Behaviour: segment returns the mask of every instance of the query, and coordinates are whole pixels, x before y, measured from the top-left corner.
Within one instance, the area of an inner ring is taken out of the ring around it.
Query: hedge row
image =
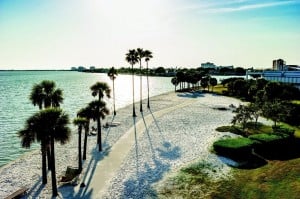
[[[293,140],[290,132],[286,133],[258,134],[249,136],[248,138],[233,138],[229,139],[221,140],[214,142],[213,147],[216,153],[220,155],[234,159],[246,159],[252,155],[252,151],[253,149],[256,153],[265,155],[274,153],[275,152],[277,153],[285,150],[283,149],[288,148],[289,143]]]

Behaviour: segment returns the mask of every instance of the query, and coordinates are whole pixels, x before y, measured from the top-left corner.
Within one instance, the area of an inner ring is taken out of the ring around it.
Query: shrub
[[[216,131],[221,132],[228,132],[233,133],[239,135],[245,135],[245,132],[238,128],[239,127],[233,126],[220,126],[222,127],[218,127],[217,126]]]
[[[263,144],[273,144],[277,143],[276,144],[283,141],[284,140],[285,140],[290,137],[289,136],[288,134],[273,134],[275,133],[270,134],[260,133],[262,134],[257,134],[249,136],[248,138],[259,142]]]
[[[288,136],[293,137],[295,132],[295,130],[293,129],[281,126],[272,126],[273,131],[274,133],[283,134],[290,135]]]
[[[213,147],[216,153],[220,155],[221,155],[235,159],[237,158],[239,159],[243,159],[248,158],[251,153],[254,144],[255,146],[256,142],[248,138],[233,138],[231,139],[220,140],[215,142],[214,141]]]
[[[249,139],[251,139],[255,141],[262,143],[257,145],[254,148],[255,153],[259,154],[259,155],[264,157],[267,159],[283,159],[281,158],[287,156],[290,147],[289,146],[292,142],[293,144],[293,139],[290,139],[290,135],[282,133],[283,134],[273,133],[271,134],[258,134],[249,136]]]

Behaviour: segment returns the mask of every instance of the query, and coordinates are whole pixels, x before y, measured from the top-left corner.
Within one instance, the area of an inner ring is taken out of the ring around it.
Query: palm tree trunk
[[[48,168],[49,172],[51,169],[51,153],[50,144],[51,143],[47,144],[47,146],[46,150],[47,154]]]
[[[97,119],[98,127],[98,141],[99,151],[102,151],[102,146],[101,131],[101,119],[99,118]]]
[[[113,81],[113,105],[114,111],[114,115],[116,115],[115,102],[115,93],[114,82],[114,78]]]
[[[147,89],[148,93],[147,91],[148,95],[147,104],[147,108],[150,109],[150,105],[149,92],[149,74],[148,65],[148,61],[147,64]]]
[[[52,193],[53,197],[59,196],[58,195],[57,184],[56,179],[56,175],[55,160],[54,142],[54,138],[55,137],[51,136],[51,160],[52,166],[51,170],[52,186]]]
[[[100,150],[101,146],[100,148],[101,142],[101,128],[100,117],[98,117],[97,120],[97,134],[98,132],[97,137],[97,143],[99,146],[99,151],[102,151]]]
[[[143,112],[142,103],[142,72],[141,59],[140,61],[140,112]]]
[[[45,156],[47,156],[45,143],[43,140],[41,143],[42,160],[42,182],[43,184],[47,184],[47,159],[46,161],[47,157]]]
[[[78,172],[81,173],[82,169],[82,161],[81,146],[81,140],[82,126],[79,126],[78,129]]]
[[[84,142],[83,155],[83,160],[86,160],[86,156],[87,146],[87,139],[89,130],[89,126],[88,124],[85,128]]]
[[[134,95],[134,75],[133,64],[132,67],[132,81],[133,95],[133,117],[136,117],[135,108]]]

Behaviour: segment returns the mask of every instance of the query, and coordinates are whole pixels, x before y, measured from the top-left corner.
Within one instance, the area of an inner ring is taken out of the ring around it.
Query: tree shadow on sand
[[[149,143],[146,149],[144,147],[142,152],[142,146],[138,151],[138,147],[137,138],[135,141],[135,159],[136,163],[137,175],[130,178],[124,182],[124,189],[122,194],[120,198],[124,199],[131,198],[157,198],[157,193],[152,186],[163,178],[164,174],[170,170],[171,166],[168,161],[173,160],[180,157],[180,148],[176,146],[174,148],[170,142],[166,142],[164,137],[152,112],[151,112],[155,125],[163,140],[163,142],[158,143],[154,143],[150,133],[143,114],[142,113],[142,117],[145,127],[145,132]],[[146,161],[142,162],[140,158],[142,155],[149,154],[146,152],[150,152],[151,156],[151,161],[147,162]]]
[[[92,151],[91,158],[85,170],[85,173],[81,174],[80,181],[78,185],[76,185],[81,187],[74,187],[76,186],[64,185],[59,187],[59,190],[61,194],[62,198],[91,198],[91,197],[93,190],[89,190],[89,186],[95,173],[97,165],[103,158],[109,154],[110,150],[110,148],[106,148],[105,150],[100,153],[99,153],[97,145]],[[74,190],[77,188],[79,188],[79,190]]]

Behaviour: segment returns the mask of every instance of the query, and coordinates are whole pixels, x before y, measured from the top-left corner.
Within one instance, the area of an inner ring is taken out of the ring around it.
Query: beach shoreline
[[[241,102],[235,99],[222,96],[217,96],[212,94],[190,93],[181,93],[167,92],[151,98],[151,113],[146,107],[146,100],[143,101],[144,109],[143,117],[136,109],[138,115],[137,120],[141,120],[145,117],[160,110],[172,107],[179,104],[191,101],[192,103],[186,107],[178,110],[174,110],[170,113],[161,116],[149,126],[145,123],[146,131],[141,132],[141,137],[137,142],[142,143],[150,137],[146,135],[151,131],[157,131],[158,123],[165,120],[172,122],[181,117],[186,117],[190,124],[198,122],[192,121],[192,117],[187,115],[197,115],[196,110],[205,110],[204,116],[209,112],[216,112],[221,113],[211,108],[215,106],[227,106],[232,103],[237,105]],[[52,191],[50,186],[51,182],[50,174],[48,177],[48,184],[43,187],[40,181],[41,177],[41,157],[37,149],[8,164],[0,168],[0,198],[8,195],[17,189],[23,186],[29,187],[28,198],[45,197],[51,197]],[[132,127],[132,104],[118,110],[114,121],[119,122],[121,125],[117,127],[112,127],[108,129],[103,129],[103,134],[104,150],[108,150],[123,136],[126,131]],[[74,131],[71,142],[64,146],[56,145],[56,154],[57,176],[58,181],[68,166],[77,166],[77,132]],[[113,180],[107,185],[108,189],[103,195],[107,198],[117,198],[126,195],[126,191],[113,196],[111,194],[117,191],[122,192],[123,185],[119,184],[119,189],[117,190],[111,186],[121,179],[125,180],[129,177],[124,175],[124,168],[128,167],[127,163],[134,157],[134,146],[132,146],[116,176],[111,177]],[[96,140],[91,135],[89,138],[87,159],[84,163],[81,177],[83,178],[94,159],[93,154],[95,155],[96,147]],[[76,187],[63,186],[59,182],[58,187],[62,198],[75,198]],[[169,168],[172,170],[201,157],[196,157],[200,154],[192,154],[186,159],[181,160],[180,158]],[[176,133],[176,126],[169,126],[169,124],[161,124],[159,128],[163,129],[167,132],[165,136],[169,136],[169,128]],[[172,146],[171,140],[174,139],[174,144],[179,146],[181,150],[185,150],[185,145],[180,146],[176,136],[170,136],[170,143]],[[229,123],[228,115],[232,115],[231,111],[227,111],[224,118],[223,124]],[[158,145],[155,152],[151,148],[146,150],[152,150],[158,158],[161,145]],[[209,137],[210,143],[220,135],[214,131],[213,137]],[[210,121],[208,127],[214,127],[221,122]],[[95,167],[100,163],[103,155],[96,154],[99,162],[95,162]],[[184,124],[177,124],[179,128],[186,128]],[[206,158],[207,156],[207,142],[204,148]],[[105,121],[111,121],[113,116],[109,116]],[[132,172],[127,172],[128,175],[132,175]],[[228,169],[226,166],[222,165],[224,168]],[[139,105],[137,101],[136,108]],[[211,132],[213,128],[209,128]],[[157,138],[153,137],[153,141]],[[184,140],[184,142],[188,142],[188,140]],[[26,172],[22,172],[25,168]],[[188,139],[188,136],[183,138]],[[177,136],[180,137],[179,133]]]

